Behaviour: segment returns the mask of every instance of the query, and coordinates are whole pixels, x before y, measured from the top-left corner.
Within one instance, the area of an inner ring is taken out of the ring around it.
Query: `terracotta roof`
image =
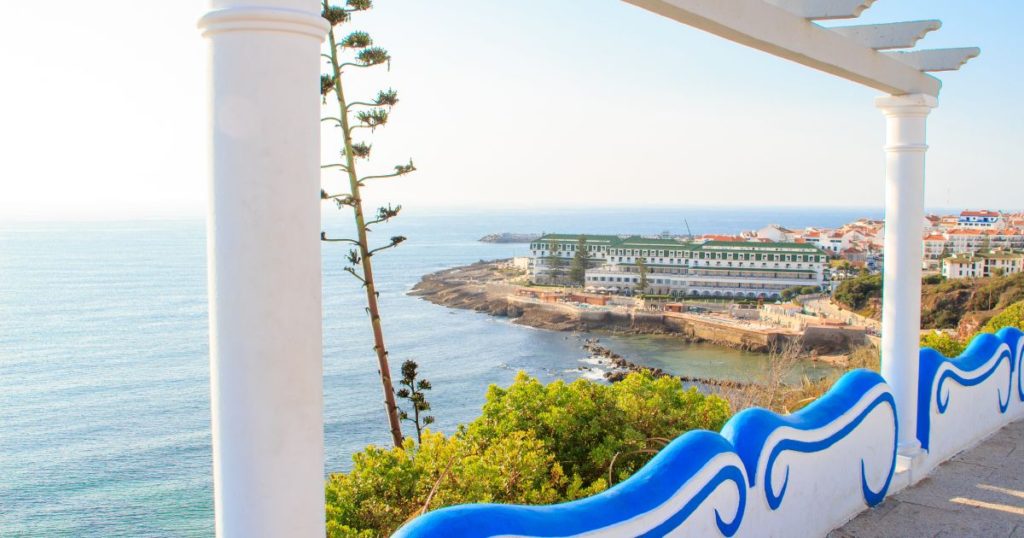
[[[745,241],[741,236],[721,235],[709,234],[702,236],[705,240],[712,241],[726,241],[730,242],[737,241]]]
[[[1000,214],[997,212],[986,210],[973,211],[969,210],[965,210],[960,213],[961,216],[991,217],[999,216]]]

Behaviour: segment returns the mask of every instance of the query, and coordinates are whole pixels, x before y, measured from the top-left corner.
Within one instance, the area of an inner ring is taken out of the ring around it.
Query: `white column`
[[[919,335],[920,331],[921,285],[923,251],[922,247],[926,140],[926,119],[931,109],[937,106],[937,98],[924,93],[876,98],[876,105],[886,117],[886,176],[883,296],[882,305],[882,328],[881,373],[892,387],[896,401],[899,424],[898,440],[900,454],[912,456],[920,452],[920,444],[916,437]]]
[[[320,100],[319,96],[320,48],[327,29],[317,0],[211,0],[211,10],[198,22],[204,36],[210,38],[211,86],[212,171],[209,194],[208,243],[213,463],[217,536],[225,537],[323,537],[325,533],[323,448],[319,164]]]

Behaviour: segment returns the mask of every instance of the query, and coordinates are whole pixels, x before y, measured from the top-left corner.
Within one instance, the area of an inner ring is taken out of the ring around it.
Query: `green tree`
[[[363,141],[355,142],[352,137],[360,129],[372,131],[385,125],[389,118],[389,111],[398,101],[397,92],[391,89],[381,90],[373,100],[349,102],[345,98],[343,79],[347,69],[358,69],[389,64],[391,57],[386,50],[374,45],[370,36],[364,32],[356,31],[340,38],[336,31],[338,26],[350,21],[352,13],[364,11],[372,8],[372,0],[347,0],[345,7],[333,6],[324,0],[322,16],[331,24],[328,35],[329,51],[323,55],[329,65],[329,73],[321,76],[321,92],[325,106],[330,93],[336,97],[336,115],[325,117],[322,121],[340,128],[343,142],[340,155],[343,162],[324,164],[321,168],[325,170],[338,170],[346,176],[348,192],[332,193],[322,190],[321,198],[326,201],[332,201],[341,209],[349,208],[353,211],[356,233],[356,238],[328,238],[326,232],[321,233],[321,240],[353,245],[347,256],[348,265],[343,269],[360,281],[364,289],[385,400],[385,406],[393,443],[397,447],[401,446],[403,438],[382,328],[377,289],[371,259],[378,252],[397,246],[407,238],[394,235],[386,244],[374,248],[370,243],[368,235],[374,225],[388,222],[399,214],[401,206],[380,207],[375,215],[369,218],[365,215],[361,191],[367,182],[404,175],[416,170],[412,162],[396,166],[391,173],[359,176],[357,172],[357,159],[369,159],[372,146]]]
[[[645,293],[649,287],[648,278],[648,269],[644,258],[638,257],[635,262],[639,273],[638,282],[636,286],[636,293],[641,294]]]
[[[432,389],[431,383],[425,379],[417,379],[418,373],[418,365],[415,361],[406,360],[401,367],[402,378],[399,382],[402,387],[396,393],[398,397],[409,401],[412,409],[412,417],[404,410],[400,410],[400,418],[413,423],[416,430],[418,444],[422,442],[422,432],[426,427],[434,422],[435,418],[429,415],[421,414],[431,410],[431,404],[426,400],[425,392]]]
[[[582,286],[585,284],[585,277],[588,261],[588,256],[586,248],[586,241],[585,236],[580,236],[577,242],[576,249],[569,271],[569,278],[575,284]]]
[[[565,275],[565,270],[567,263],[565,259],[560,254],[560,244],[552,240],[549,244],[550,256],[548,260],[549,274],[553,280],[558,281],[562,279]]]

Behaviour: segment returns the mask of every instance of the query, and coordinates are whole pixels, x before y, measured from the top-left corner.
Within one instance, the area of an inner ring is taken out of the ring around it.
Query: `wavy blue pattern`
[[[731,440],[745,465],[751,488],[756,485],[757,469],[765,444],[774,431],[781,427],[787,427],[803,431],[810,431],[823,428],[837,421],[844,414],[860,402],[869,391],[885,382],[878,374],[867,370],[856,370],[847,374],[827,393],[811,404],[794,414],[783,416],[761,409],[749,409],[735,416],[723,429],[722,435]],[[783,439],[773,447],[767,457],[763,488],[770,508],[774,510],[780,506],[789,482],[789,467],[778,495],[771,485],[774,464],[779,455],[786,450],[806,453],[819,452],[828,448],[847,436],[880,404],[889,404],[893,414],[893,446],[889,472],[885,482],[879,491],[874,491],[867,485],[864,461],[861,460],[862,493],[867,504],[872,507],[884,499],[895,470],[897,425],[895,401],[890,391],[886,391],[880,394],[855,417],[836,432],[824,439],[813,441],[800,441],[792,439]]]
[[[665,503],[716,456],[733,452],[731,445],[718,434],[706,431],[691,431],[674,440],[643,468],[627,480],[595,496],[567,503],[545,506],[531,506],[484,504],[455,506],[431,512],[402,527],[394,536],[403,538],[422,537],[481,538],[504,535],[531,536],[568,536],[606,528],[651,511]],[[734,482],[740,495],[735,517],[727,522],[715,511],[716,523],[723,536],[733,536],[739,527],[745,510],[747,490],[742,467],[727,464],[676,513],[643,536],[661,536],[687,519],[718,486],[727,482]]]
[[[934,349],[926,348],[920,350],[919,359],[919,384],[918,391],[917,438],[925,450],[930,448],[931,404],[933,396],[940,414],[944,414],[948,408],[950,395],[948,391],[943,395],[943,385],[948,380],[952,380],[965,387],[975,386],[985,381],[995,373],[1004,360],[1008,362],[1010,369],[1005,401],[1001,389],[996,392],[999,413],[1006,413],[1013,390],[1013,372],[1015,368],[1012,352],[1006,350],[998,351],[1006,343],[1001,336],[990,334],[980,334],[975,337],[965,351],[957,358],[947,358]],[[951,364],[955,370],[946,370],[936,379],[939,369],[945,364]],[[989,368],[984,371],[980,371],[998,352],[998,356]]]
[[[497,536],[566,536],[611,529],[663,506],[716,457],[723,454],[735,454],[741,463],[722,465],[679,510],[660,521],[651,521],[649,530],[636,532],[643,537],[663,536],[686,522],[714,491],[727,482],[736,486],[738,493],[735,515],[727,522],[717,507],[714,511],[716,527],[723,536],[732,536],[740,529],[748,504],[749,489],[754,487],[756,470],[769,436],[781,426],[808,431],[828,427],[864,400],[866,394],[885,382],[878,374],[863,369],[847,373],[823,396],[800,412],[784,417],[761,409],[752,409],[739,414],[727,423],[722,434],[705,431],[693,431],[680,436],[629,479],[602,493],[586,499],[549,506],[526,506],[487,504],[455,506],[431,512],[414,520],[399,530],[395,537],[416,538],[440,536],[455,538],[483,538]],[[885,482],[879,491],[873,491],[867,484],[865,464],[861,459],[861,490],[867,505],[872,506],[884,499],[895,469],[896,441],[895,406],[891,391],[885,389],[838,431],[819,441],[807,442],[784,439],[767,454],[767,478],[763,487],[772,510],[779,508],[788,486],[789,468],[779,495],[774,494],[770,483],[771,468],[779,454],[786,450],[816,452],[824,450],[848,435],[879,405],[888,404],[893,410],[892,462]]]
[[[1024,403],[1024,383],[1022,383],[1022,370],[1024,370],[1024,352],[1022,352],[1021,345],[1024,341],[1024,332],[1014,327],[1006,327],[997,332],[996,336],[1003,340],[1010,348],[1011,352],[1014,356],[1011,362],[1013,369],[1016,374],[1017,390],[1019,401]]]

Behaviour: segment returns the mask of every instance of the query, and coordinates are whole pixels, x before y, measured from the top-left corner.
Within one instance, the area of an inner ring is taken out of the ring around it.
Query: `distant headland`
[[[497,233],[489,234],[479,239],[480,242],[491,243],[530,243],[540,238],[543,235],[535,233],[509,233]]]

